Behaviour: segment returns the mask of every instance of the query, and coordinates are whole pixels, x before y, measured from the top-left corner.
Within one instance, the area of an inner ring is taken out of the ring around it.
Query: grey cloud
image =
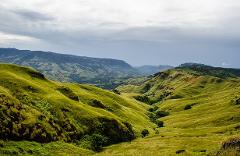
[[[123,59],[135,65],[150,64],[164,64],[177,65],[181,63],[192,61],[215,65],[222,65],[222,62],[227,62],[233,67],[240,67],[239,61],[240,55],[240,29],[240,18],[236,10],[237,8],[231,10],[234,12],[224,15],[219,23],[220,27],[218,28],[200,28],[194,29],[189,27],[185,28],[181,28],[173,26],[134,27],[126,29],[110,29],[113,27],[121,27],[124,23],[118,23],[104,22],[99,24],[99,28],[93,29],[76,30],[66,29],[58,29],[59,24],[49,15],[39,12],[28,10],[9,10],[0,6],[0,31],[11,34],[15,34],[33,37],[42,40],[41,44],[31,45],[27,43],[22,44],[21,42],[14,44],[16,48],[39,50],[50,50],[59,52],[98,57],[108,57],[120,59]],[[83,24],[76,21],[72,24]]]
[[[37,21],[50,21],[54,19],[54,18],[50,16],[39,12],[28,10],[17,10],[13,11],[14,13],[22,17],[23,18],[28,19],[26,20]]]

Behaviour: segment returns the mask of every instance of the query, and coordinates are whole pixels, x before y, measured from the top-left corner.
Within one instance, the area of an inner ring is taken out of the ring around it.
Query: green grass
[[[0,137],[3,139],[36,141],[42,143],[48,143],[54,141],[60,141],[74,143],[82,140],[83,136],[98,134],[107,138],[107,145],[124,141],[129,141],[135,137],[140,136],[142,130],[147,126],[153,133],[154,124],[150,122],[146,114],[149,106],[136,101],[123,95],[119,95],[109,91],[92,86],[67,83],[61,83],[48,80],[41,74],[32,69],[13,65],[1,64],[0,67],[0,111],[1,115],[0,122]],[[90,105],[94,99],[100,101],[104,108],[97,108]]]
[[[235,101],[240,98],[240,79],[237,77],[228,77],[222,78],[209,75],[199,75],[198,73],[183,69],[175,69],[160,73],[148,78],[138,79],[135,83],[132,79],[128,85],[121,86],[117,88],[121,93],[120,95],[93,86],[68,83],[61,83],[48,80],[35,73],[32,69],[9,65],[0,65],[0,98],[4,101],[0,106],[2,116],[1,120],[3,129],[0,129],[1,134],[11,134],[14,138],[7,137],[13,141],[0,141],[0,153],[9,154],[14,151],[23,155],[28,154],[29,148],[33,155],[93,155],[103,155],[132,156],[151,155],[155,156],[182,155],[216,155],[221,147],[221,143],[228,138],[240,135],[240,105]],[[97,133],[111,140],[101,153],[96,153],[89,150],[83,149],[91,145],[91,136]],[[154,115],[158,112],[164,112],[166,116],[160,116],[152,122],[148,116],[149,108]],[[149,98],[151,103],[145,104],[134,99],[137,96],[145,96]],[[26,127],[34,132],[29,136],[19,133],[20,127]],[[127,121],[132,127],[137,139],[131,141],[125,137],[131,137],[131,128],[125,124]],[[40,143],[42,140],[35,137],[40,135],[43,140],[45,135],[53,138],[46,143]],[[145,129],[149,130],[150,134],[146,138],[141,138],[141,132]],[[157,128],[156,121],[163,121],[165,127]],[[12,123],[12,129],[7,129],[9,123]],[[36,125],[40,125],[40,130],[35,128]],[[14,119],[16,115],[21,118]],[[185,106],[191,106],[187,110]],[[94,104],[93,100],[98,102]],[[113,143],[123,142],[118,144]]]
[[[240,106],[236,104],[236,100],[240,98],[240,79],[231,77],[221,78],[208,75],[200,76],[188,70],[174,69],[165,72],[138,83],[117,87],[122,92],[129,93],[130,96],[135,96],[137,95],[146,96],[151,100],[155,101],[154,106],[158,106],[158,110],[169,112],[168,116],[159,119],[164,122],[164,128],[158,128],[156,131],[156,135],[143,139],[138,139],[130,143],[124,143],[106,148],[104,152],[98,155],[126,155],[124,151],[128,151],[128,155],[177,155],[176,151],[182,151],[181,155],[215,155],[220,148],[222,140],[223,141],[231,136],[240,135]],[[186,105],[191,105],[191,108],[185,110]],[[150,86],[146,92],[145,88],[146,85]],[[166,92],[170,92],[171,94],[164,96]],[[166,73],[167,77],[163,77]]]
[[[75,145],[67,143],[61,142],[53,142],[46,144],[41,144],[36,142],[22,141],[0,141],[1,148],[0,151],[0,155],[4,156],[11,155],[23,155],[25,156],[30,155],[47,156],[45,155],[53,156],[57,155],[66,156],[86,156],[94,154],[94,152],[78,147]]]

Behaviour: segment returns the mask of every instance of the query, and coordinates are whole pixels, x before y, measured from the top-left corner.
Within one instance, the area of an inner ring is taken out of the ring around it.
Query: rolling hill
[[[197,64],[188,64],[147,77],[132,79],[112,92],[88,85],[69,83],[63,83],[49,80],[41,73],[29,68],[6,64],[0,64],[0,71],[0,127],[0,155],[87,155],[106,156],[111,155],[123,156],[127,155],[132,156],[136,155],[143,156],[148,155],[152,156],[191,155],[211,156],[215,155],[222,156],[234,156],[238,153],[240,130],[240,81],[238,69],[230,69],[218,68]]]
[[[111,89],[115,87],[119,84],[121,84],[121,81],[127,78],[139,75],[138,71],[134,68],[125,62],[120,60],[99,58],[95,58],[79,56],[61,54],[49,52],[23,50],[21,50],[10,48],[0,48],[0,62],[4,63],[8,63],[32,67],[43,73],[47,78],[63,82],[67,82],[88,83],[96,85],[103,88]]]
[[[76,150],[73,152],[94,153],[89,150],[97,151],[102,149],[100,147],[126,141],[130,141],[140,135],[141,131],[147,127],[152,130],[156,125],[151,123],[146,113],[149,106],[136,101],[127,97],[89,85],[85,85],[66,83],[62,83],[49,80],[42,74],[30,68],[7,64],[0,64],[0,137],[2,141],[0,141],[0,155],[31,154],[40,155],[49,150],[50,155],[61,151],[61,155],[68,151]],[[56,146],[60,151],[54,151]],[[41,147],[41,151],[37,150]]]
[[[230,69],[218,68],[197,64],[185,64],[172,70],[161,72],[147,78],[132,80],[126,85],[118,87],[118,91],[127,93],[132,97],[153,106],[149,111],[149,116],[153,122],[162,124],[163,128],[159,128],[154,137],[149,137],[146,139],[139,139],[131,143],[124,143],[120,145],[115,145],[105,150],[103,154],[116,155],[126,150],[133,155],[153,155],[157,153],[160,155],[176,155],[180,154],[187,155],[216,155],[218,148],[220,150],[221,142],[229,138],[237,136],[239,137],[240,133],[240,78],[239,69]],[[240,139],[237,140],[234,145],[239,148]],[[225,154],[227,156],[232,154],[229,153]]]

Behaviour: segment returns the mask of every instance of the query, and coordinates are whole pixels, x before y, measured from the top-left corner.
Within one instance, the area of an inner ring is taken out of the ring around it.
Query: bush
[[[240,137],[234,137],[236,138],[231,138],[223,142],[221,148],[219,152],[218,150],[217,156],[236,156],[240,155]]]
[[[185,152],[185,150],[178,150],[177,149],[176,154],[180,154]]]
[[[157,111],[156,113],[156,117],[159,118],[164,117],[169,115],[169,113],[164,111]]]
[[[93,108],[94,107],[105,109],[107,107],[103,104],[102,103],[102,102],[98,100],[95,99],[91,101],[90,104]]]
[[[92,147],[94,151],[98,151],[102,150],[102,147],[106,144],[108,139],[105,137],[101,135],[97,134],[93,134],[91,138],[92,143]]]
[[[141,133],[143,138],[149,135],[149,131],[146,129],[144,129]]]
[[[148,83],[146,84],[145,85],[142,90],[141,92],[142,94],[147,92],[151,89],[152,85]]]
[[[151,112],[149,112],[148,115],[149,119],[150,117],[151,122],[155,123],[157,118],[156,119],[156,114]]]
[[[156,123],[158,125],[159,129],[160,127],[164,127],[164,122],[159,120],[157,120]]]
[[[159,107],[156,106],[152,107],[147,111],[152,112],[153,112],[157,110],[158,108]]]
[[[59,87],[58,86],[57,90],[67,97],[75,101],[79,101],[79,98],[70,88],[63,86]]]
[[[240,105],[240,98],[236,100],[236,105]]]
[[[84,138],[80,141],[76,143],[79,144],[82,148],[86,148],[94,151],[98,151],[98,152],[102,150],[103,146],[105,146],[107,144],[108,140],[107,138],[99,134],[91,134],[93,135],[88,135],[84,136]]]
[[[151,104],[151,103],[150,99],[146,96],[134,96],[135,99],[141,102],[148,103],[146,104]]]
[[[186,105],[184,108],[184,110],[188,110],[192,108],[192,106],[190,105]]]
[[[115,89],[111,90],[116,94],[120,95],[121,94],[119,90]]]
[[[234,137],[236,138],[231,138],[227,140],[222,143],[222,149],[233,148],[240,148],[240,137]]]

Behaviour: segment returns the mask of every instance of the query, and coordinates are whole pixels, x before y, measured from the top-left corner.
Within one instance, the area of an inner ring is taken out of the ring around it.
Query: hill
[[[143,66],[135,67],[141,75],[147,76],[145,75],[150,75],[166,70],[174,68],[174,67],[166,65],[152,66],[154,65],[145,65]]]
[[[98,58],[94,58],[79,56],[61,54],[49,52],[23,50],[8,48],[0,48],[0,62],[20,65],[33,67],[41,72],[49,78],[55,80],[63,82],[67,82],[88,83],[96,85],[100,87],[111,89],[121,83],[121,80],[138,75],[138,71],[125,62],[121,60],[110,59]]]
[[[239,136],[240,134],[240,78],[238,69],[228,69],[212,67],[198,64],[186,64],[177,68],[159,73],[149,77],[141,79],[131,80],[129,84],[118,87],[119,92],[124,92],[136,99],[152,106],[149,110],[149,117],[162,128],[157,129],[155,136],[148,137],[144,139],[138,139],[130,144],[126,143],[109,147],[101,154],[106,155],[116,155],[126,150],[133,155],[204,155],[217,155],[218,151],[221,147],[221,142],[229,138]],[[231,149],[235,147],[239,149],[239,141],[233,141],[227,146]],[[231,155],[230,152],[225,152],[225,156]]]
[[[124,96],[92,86],[68,83],[62,83],[49,80],[42,74],[34,70],[29,68],[6,64],[0,64],[0,155],[14,155],[18,154],[29,155],[44,155],[53,154],[51,155],[61,154],[84,155],[94,153],[91,151],[99,151],[104,146],[126,141],[130,141],[139,136],[142,130],[147,127],[151,130],[156,126],[150,121],[146,113],[149,106]]]
[[[122,156],[129,155],[148,155],[152,156],[173,155],[227,156],[239,153],[240,119],[240,79],[237,70],[211,67],[197,64],[186,65],[162,72],[146,77],[128,80],[128,84],[118,87],[112,92],[89,85],[84,85],[69,83],[62,83],[49,80],[42,74],[32,69],[13,65],[1,64],[0,70],[0,155],[95,155],[99,156],[114,155]]]

